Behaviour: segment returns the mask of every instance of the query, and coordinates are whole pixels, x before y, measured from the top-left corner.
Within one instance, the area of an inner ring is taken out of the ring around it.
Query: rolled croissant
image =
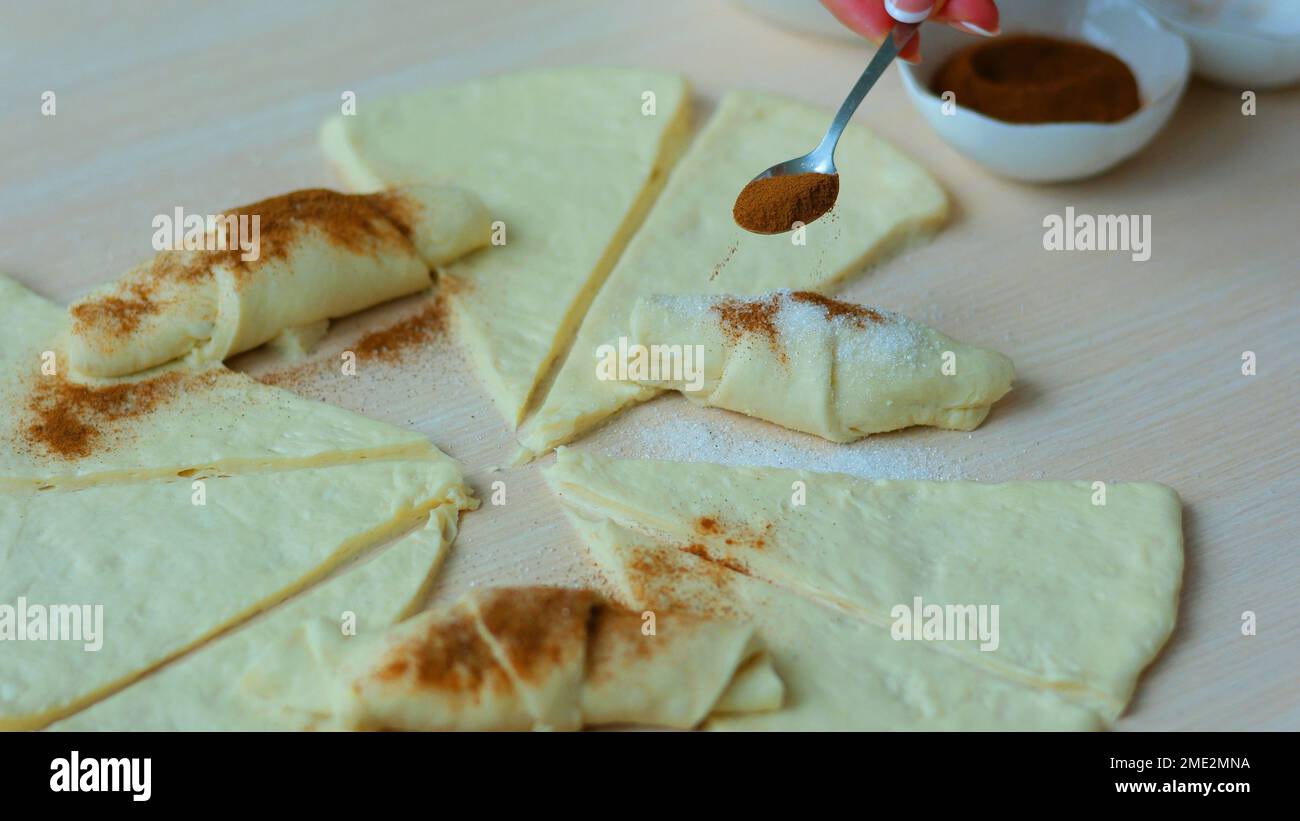
[[[298,191],[226,212],[207,234],[205,247],[223,250],[167,250],[70,305],[71,325],[66,347],[72,369],[92,377],[123,376],[185,356],[197,362],[219,361],[272,340],[284,331],[306,327],[319,331],[321,323],[430,286],[429,271],[487,243],[490,227],[486,209],[476,196],[450,185],[419,185],[367,195],[349,195],[323,189]],[[233,221],[257,215],[256,258],[239,245]]]
[[[1002,354],[961,343],[933,329],[892,312],[833,300],[816,293],[781,290],[761,297],[657,296],[639,299],[632,312],[626,359],[628,379],[650,386],[679,390],[697,404],[728,409],[838,442],[851,442],[868,434],[919,425],[971,431],[986,418],[991,405],[1010,390],[1014,373],[1012,361]]]
[[[258,671],[260,695],[315,715],[321,728],[372,730],[573,730],[601,724],[637,724],[684,728],[695,727],[713,712],[748,712],[779,708],[784,689],[750,626],[736,622],[665,613],[650,617],[621,608],[592,591],[539,587],[494,589],[471,593],[452,606],[422,613],[337,654],[340,661],[316,665],[334,669],[327,695],[298,685],[282,686],[278,694],[266,682],[295,680],[293,676]],[[273,663],[288,664],[301,650],[268,653]],[[329,651],[316,650],[311,655],[329,658]]]

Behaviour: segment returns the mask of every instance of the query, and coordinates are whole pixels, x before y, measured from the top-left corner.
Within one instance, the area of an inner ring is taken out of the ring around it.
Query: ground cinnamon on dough
[[[118,292],[74,305],[71,312],[75,323],[105,329],[111,337],[126,337],[136,330],[143,318],[160,310],[159,285],[164,282],[193,282],[211,277],[216,266],[226,267],[242,279],[269,261],[287,257],[305,230],[317,230],[331,243],[356,253],[377,253],[388,243],[410,244],[413,221],[419,204],[395,190],[355,196],[326,189],[304,189],[229,210],[223,216],[258,215],[258,257],[254,261],[241,259],[245,253],[232,236],[229,248],[217,250],[163,250],[153,260],[130,272]]]
[[[236,247],[228,250],[208,252],[207,256],[224,263],[239,271],[252,271],[269,260],[284,258],[307,227],[317,229],[333,244],[357,253],[369,253],[388,242],[410,240],[414,203],[397,192],[387,191],[374,194],[344,194],[326,189],[304,189],[229,210],[226,216],[259,215],[259,259],[246,262],[240,258],[244,251]]]
[[[509,594],[490,595],[480,602],[480,615],[483,626],[499,643],[516,674],[524,681],[536,681],[564,660],[565,653],[577,646],[584,646],[592,609],[602,604],[600,597],[592,591],[562,588],[531,587],[512,590]]]
[[[83,326],[97,325],[111,328],[113,335],[127,336],[138,327],[143,318],[158,311],[162,304],[153,299],[152,293],[145,282],[132,282],[122,291],[123,295],[111,295],[75,305],[71,311],[74,323]]]
[[[768,299],[747,300],[727,299],[713,305],[712,309],[718,316],[723,330],[729,341],[734,343],[747,334],[758,334],[766,337],[775,350],[779,347],[779,330],[774,322],[781,309],[778,295],[775,295]]]
[[[660,642],[645,639],[641,631],[644,623],[640,615],[620,606],[602,602],[592,608],[588,627],[586,664],[586,683],[595,684],[610,680],[622,672],[628,651],[637,658],[643,660],[651,657],[664,645]],[[626,642],[625,637],[632,637],[634,641]]]
[[[840,182],[837,174],[803,173],[757,179],[744,186],[733,207],[733,217],[739,226],[754,233],[773,234],[790,231],[796,221],[806,224],[817,220],[834,206],[838,196]]]
[[[40,380],[30,394],[26,408],[33,418],[24,430],[25,439],[51,454],[68,459],[84,458],[103,445],[107,437],[126,419],[146,415],[178,395],[183,376],[174,372],[147,379],[102,386],[90,386],[69,381],[61,377],[51,377]]]
[[[353,349],[359,362],[380,361],[390,364],[400,361],[408,351],[428,343],[445,332],[447,323],[447,308],[445,299],[440,295],[436,300],[430,303],[418,313],[385,328],[367,333],[356,344]]]
[[[820,306],[825,312],[827,320],[833,320],[839,318],[846,318],[859,328],[865,327],[869,323],[881,324],[886,320],[880,313],[873,309],[868,307],[836,300],[814,292],[802,291],[797,291],[789,294],[792,301]]]
[[[710,554],[705,546],[697,543],[686,546],[683,550],[707,562],[744,575],[751,575],[748,567],[732,559],[715,557]]]
[[[692,562],[681,557],[677,549],[664,546],[644,546],[633,548],[626,563],[627,573],[626,580],[632,601],[650,603],[676,612],[688,612],[722,618],[738,616],[733,605],[724,594],[735,581],[735,574],[726,568],[711,562]],[[682,595],[683,580],[694,577],[704,577],[717,595],[704,600],[696,597]]]
[[[719,538],[728,546],[745,546],[761,549],[767,545],[775,525],[769,521],[759,532],[745,525],[726,525],[719,516],[698,517],[694,523],[694,530],[702,536]]]
[[[765,299],[725,299],[713,305],[712,310],[718,314],[721,326],[729,341],[734,344],[747,334],[757,334],[766,338],[783,362],[785,357],[776,320],[782,309],[782,293],[776,293]],[[824,311],[826,320],[845,319],[861,329],[869,323],[881,324],[886,321],[884,316],[872,308],[836,300],[814,292],[796,291],[788,294],[790,301],[819,306]]]
[[[380,681],[389,681],[404,677],[414,666],[415,680],[420,686],[437,690],[476,691],[487,678],[495,691],[504,691],[510,688],[509,679],[479,632],[474,618],[467,613],[449,623],[439,622],[432,624],[426,635],[393,649],[373,676]]]
[[[699,532],[707,534],[716,534],[720,532],[721,526],[717,518],[711,517],[699,517],[695,523],[695,527]]]
[[[437,298],[417,313],[383,328],[368,332],[358,339],[351,348],[360,363],[380,362],[389,366],[404,362],[411,353],[442,338],[447,331],[449,315],[445,294],[440,292]],[[331,359],[312,359],[276,370],[253,374],[258,381],[264,384],[287,389],[315,398],[320,398],[312,388],[335,372],[335,362]]]

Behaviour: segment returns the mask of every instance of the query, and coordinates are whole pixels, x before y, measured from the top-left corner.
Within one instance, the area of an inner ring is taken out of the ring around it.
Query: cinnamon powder
[[[632,548],[627,563],[627,582],[633,601],[650,603],[665,610],[715,616],[719,618],[734,618],[740,616],[727,593],[735,581],[735,573],[724,567],[707,561],[695,562],[684,559],[677,550],[661,546],[644,546]],[[706,580],[713,595],[704,596],[683,594],[683,582],[693,579]]]
[[[425,636],[395,648],[373,676],[380,681],[389,681],[406,676],[413,667],[416,683],[425,688],[448,691],[477,691],[486,680],[491,689],[500,692],[509,690],[511,686],[507,675],[480,634],[473,616],[466,613],[451,622],[433,623]]]
[[[1128,117],[1141,108],[1140,90],[1134,73],[1121,58],[1083,42],[1039,35],[1004,36],[964,48],[948,60],[936,74],[931,88],[938,96],[951,91],[959,104],[1004,122],[1030,124],[1069,122],[1115,123]]]
[[[27,409],[33,418],[23,431],[28,443],[38,446],[49,454],[68,459],[84,458],[94,452],[125,420],[146,415],[178,395],[182,380],[181,374],[172,372],[145,380],[101,386],[90,386],[69,381],[61,377],[46,378],[37,383],[28,400]]]
[[[584,646],[593,609],[601,604],[601,598],[594,591],[549,587],[528,587],[499,592],[480,601],[480,616],[483,626],[497,641],[517,675],[523,681],[539,681],[558,665],[578,646]]]
[[[133,282],[124,289],[124,295],[110,295],[73,306],[71,312],[74,322],[82,326],[97,326],[109,328],[113,336],[125,336],[134,331],[146,316],[156,313],[162,305],[153,299],[151,289],[143,282]]]
[[[694,543],[686,546],[683,550],[711,564],[720,566],[737,573],[748,576],[750,572],[748,567],[734,560],[712,556],[703,544]]]
[[[760,531],[744,525],[725,524],[720,516],[698,517],[694,523],[694,530],[703,537],[719,539],[727,546],[741,546],[762,549],[767,545],[775,526],[772,522],[767,522]]]
[[[126,337],[134,331],[143,318],[159,311],[164,303],[159,294],[163,282],[196,282],[210,277],[218,265],[230,269],[240,280],[270,261],[286,258],[306,230],[317,230],[332,244],[355,253],[377,253],[387,244],[410,244],[418,203],[395,191],[350,195],[326,189],[305,189],[225,211],[224,217],[258,216],[258,259],[243,260],[244,250],[237,245],[237,237],[229,237],[226,244],[234,247],[215,250],[161,250],[153,260],[132,271],[120,291],[75,305],[71,311],[74,321],[84,327],[93,326],[113,337]],[[218,228],[224,232],[228,227],[219,221]]]
[[[208,252],[209,266],[221,262],[238,271],[253,271],[270,260],[285,258],[305,230],[312,228],[319,230],[332,244],[356,253],[369,253],[386,243],[397,241],[410,242],[415,203],[398,193],[389,191],[372,194],[345,194],[327,189],[304,189],[226,211],[225,216],[259,215],[259,255],[256,260],[245,261],[240,258],[244,251],[238,248]]]
[[[744,300],[731,298],[715,303],[711,308],[718,316],[722,328],[729,341],[733,344],[746,335],[756,334],[766,338],[773,349],[779,351],[781,347],[777,318],[782,309],[782,293],[778,292],[765,299]],[[870,323],[881,324],[885,322],[885,317],[872,308],[836,300],[814,292],[797,291],[788,293],[790,301],[819,306],[828,321],[845,319],[861,329]]]
[[[756,179],[747,184],[738,197],[733,208],[733,218],[740,227],[754,233],[775,234],[790,231],[796,222],[807,224],[817,220],[834,206],[838,197],[840,182],[838,174],[802,173]]]
[[[418,313],[385,328],[367,333],[358,340],[353,349],[359,362],[378,361],[391,364],[401,361],[407,352],[430,342],[445,333],[447,322],[447,308],[445,298],[440,294],[438,298],[426,306]]]
[[[767,338],[775,350],[779,347],[779,330],[776,325],[776,317],[780,311],[779,295],[774,295],[766,300],[749,300],[727,299],[713,305],[711,309],[718,315],[722,329],[730,342],[734,343],[747,334],[757,334]]]
[[[797,291],[790,294],[791,301],[816,305],[823,309],[828,320],[843,318],[848,320],[861,329],[869,323],[881,324],[886,320],[880,313],[873,309],[868,307],[836,300],[814,292],[802,291]]]

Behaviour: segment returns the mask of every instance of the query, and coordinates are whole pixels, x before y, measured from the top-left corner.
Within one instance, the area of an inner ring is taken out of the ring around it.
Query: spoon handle
[[[824,154],[833,162],[835,148],[844,129],[867,94],[902,49],[911,40],[921,23],[897,23],[884,41],[842,104],[825,136],[814,153]]]

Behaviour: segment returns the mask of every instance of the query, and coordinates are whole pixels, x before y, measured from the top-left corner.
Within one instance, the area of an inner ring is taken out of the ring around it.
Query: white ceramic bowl
[[[1156,17],[1129,0],[998,0],[1004,33],[1038,33],[1080,39],[1119,56],[1135,73],[1142,101],[1142,109],[1118,123],[1010,124],[960,106],[960,99],[953,114],[945,114],[944,102],[929,89],[932,77],[954,52],[975,42],[973,38],[944,26],[930,25],[923,30],[923,62],[918,66],[900,64],[903,83],[913,103],[932,128],[955,149],[1001,176],[1023,181],[1050,182],[1078,179],[1096,175],[1142,150],[1168,121],[1185,87],[1190,73],[1190,51],[1182,38],[1162,27]]]
[[[1167,0],[1144,0],[1145,4],[1170,28],[1184,37],[1191,48],[1195,71],[1200,76],[1217,83],[1242,90],[1260,90],[1287,86],[1300,81],[1300,22],[1300,2],[1293,9],[1278,4],[1276,14],[1281,15],[1284,8],[1291,15],[1293,30],[1269,30],[1250,27],[1250,21],[1227,18],[1217,21],[1201,20],[1181,10],[1178,5]]]

